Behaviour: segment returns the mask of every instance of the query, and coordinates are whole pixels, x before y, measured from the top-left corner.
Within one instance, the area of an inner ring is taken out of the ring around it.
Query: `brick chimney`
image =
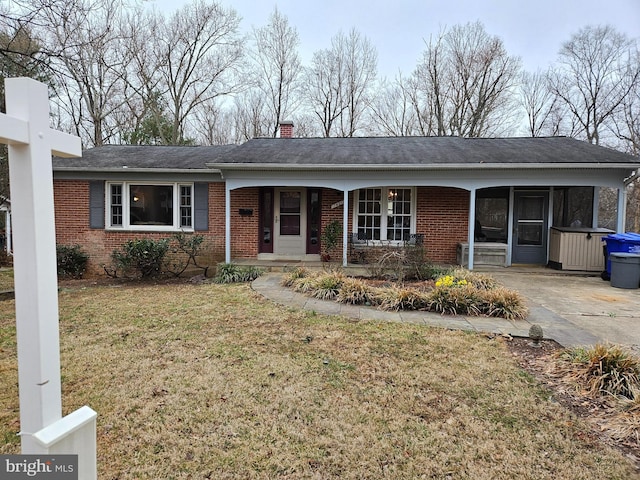
[[[293,136],[293,129],[294,125],[292,121],[281,121],[280,124],[280,138],[292,138]]]

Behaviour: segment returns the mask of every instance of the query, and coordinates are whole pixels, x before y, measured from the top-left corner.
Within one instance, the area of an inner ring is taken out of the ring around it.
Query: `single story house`
[[[481,261],[508,266],[514,264],[549,264],[552,229],[573,228],[591,239],[598,226],[598,186],[618,189],[616,231],[624,232],[625,182],[640,166],[639,158],[566,137],[532,138],[384,137],[333,138],[293,138],[291,123],[285,123],[278,138],[256,138],[237,146],[104,146],[86,150],[80,159],[53,158],[57,243],[82,245],[94,266],[108,261],[111,252],[129,239],[150,236],[160,238],[182,230],[205,235],[213,257],[228,262],[241,258],[268,260],[320,260],[322,228],[334,219],[344,226],[342,240],[332,253],[346,265],[351,262],[350,249],[355,241],[362,247],[377,245],[401,245],[419,238],[430,260],[437,263],[463,263],[472,268]]]

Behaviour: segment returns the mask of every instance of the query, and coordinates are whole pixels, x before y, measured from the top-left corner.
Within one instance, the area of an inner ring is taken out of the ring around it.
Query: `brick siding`
[[[118,231],[89,228],[89,182],[81,180],[54,180],[55,215],[57,243],[67,245],[80,244],[90,257],[89,269],[95,273],[103,272],[101,264],[109,264],[111,252],[128,240],[147,237],[157,239],[171,237],[171,233],[153,232]],[[469,197],[469,192],[460,189],[440,187],[418,187],[417,192],[417,233],[424,234],[427,254],[430,260],[439,263],[455,263],[457,243],[467,240]],[[231,192],[231,258],[255,258],[258,253],[259,188],[242,188]],[[202,258],[203,263],[213,264],[224,260],[225,202],[225,188],[223,182],[209,183],[208,193],[209,205],[209,231],[195,232],[205,236],[205,254]],[[334,219],[342,222],[343,210],[342,205],[335,208],[330,207],[343,201],[343,192],[331,189],[322,189],[322,225],[326,225]],[[348,232],[352,231],[351,207],[355,199],[351,192],[350,201]],[[339,258],[342,253],[340,244],[331,255]],[[252,215],[240,215],[240,209],[252,209]]]

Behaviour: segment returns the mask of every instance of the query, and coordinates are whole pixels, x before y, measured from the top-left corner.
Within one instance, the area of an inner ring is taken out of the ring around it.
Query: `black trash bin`
[[[621,252],[610,253],[611,269],[611,286],[618,288],[631,289],[637,289],[640,285],[640,254],[627,253]]]

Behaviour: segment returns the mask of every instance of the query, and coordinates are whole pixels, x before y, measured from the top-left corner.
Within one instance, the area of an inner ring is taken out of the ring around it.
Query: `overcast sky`
[[[640,38],[640,0],[317,0],[218,0],[221,4],[235,9],[242,18],[241,27],[244,33],[252,28],[265,26],[276,5],[280,12],[288,17],[290,25],[296,28],[300,37],[299,51],[305,64],[309,63],[313,51],[330,47],[330,39],[340,31],[347,32],[354,27],[371,41],[378,51],[378,69],[380,76],[393,77],[400,69],[405,76],[413,70],[430,36],[436,36],[442,28],[480,20],[489,34],[501,37],[509,54],[520,56],[527,70],[545,69],[554,61],[563,42],[568,40],[572,33],[587,25],[608,24],[634,38]],[[167,12],[172,12],[189,1],[183,0],[151,0],[148,2]]]

